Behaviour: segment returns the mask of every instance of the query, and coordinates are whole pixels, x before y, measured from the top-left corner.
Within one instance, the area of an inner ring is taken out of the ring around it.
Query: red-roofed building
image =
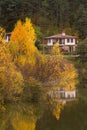
[[[45,45],[49,48],[51,48],[57,41],[59,44],[60,50],[63,52],[68,52],[72,53],[76,51],[75,50],[77,45],[77,38],[74,36],[67,35],[64,33],[60,34],[59,34],[51,36],[45,38]]]

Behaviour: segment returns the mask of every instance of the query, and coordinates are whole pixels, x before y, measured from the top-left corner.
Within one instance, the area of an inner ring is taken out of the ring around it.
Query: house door
[[[60,95],[61,98],[65,98],[65,93],[63,92],[61,92]]]
[[[73,46],[69,46],[69,52],[73,52]]]

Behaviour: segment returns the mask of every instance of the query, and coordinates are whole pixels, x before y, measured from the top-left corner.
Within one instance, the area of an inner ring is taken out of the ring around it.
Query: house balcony
[[[60,45],[59,43],[59,47],[62,47],[66,44],[61,43]]]
[[[48,42],[47,45],[48,46],[53,46],[53,43],[52,42]]]

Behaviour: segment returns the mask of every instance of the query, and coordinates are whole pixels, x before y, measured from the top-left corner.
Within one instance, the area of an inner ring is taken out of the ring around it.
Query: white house
[[[60,34],[59,34],[51,36],[45,38],[45,45],[49,48],[51,48],[57,41],[59,44],[60,50],[64,52],[75,52],[75,49],[77,45],[77,38],[74,36],[67,35],[64,33]]]

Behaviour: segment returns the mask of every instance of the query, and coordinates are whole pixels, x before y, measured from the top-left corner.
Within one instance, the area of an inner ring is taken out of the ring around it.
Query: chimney
[[[62,36],[65,36],[66,35],[65,32],[62,32]]]

